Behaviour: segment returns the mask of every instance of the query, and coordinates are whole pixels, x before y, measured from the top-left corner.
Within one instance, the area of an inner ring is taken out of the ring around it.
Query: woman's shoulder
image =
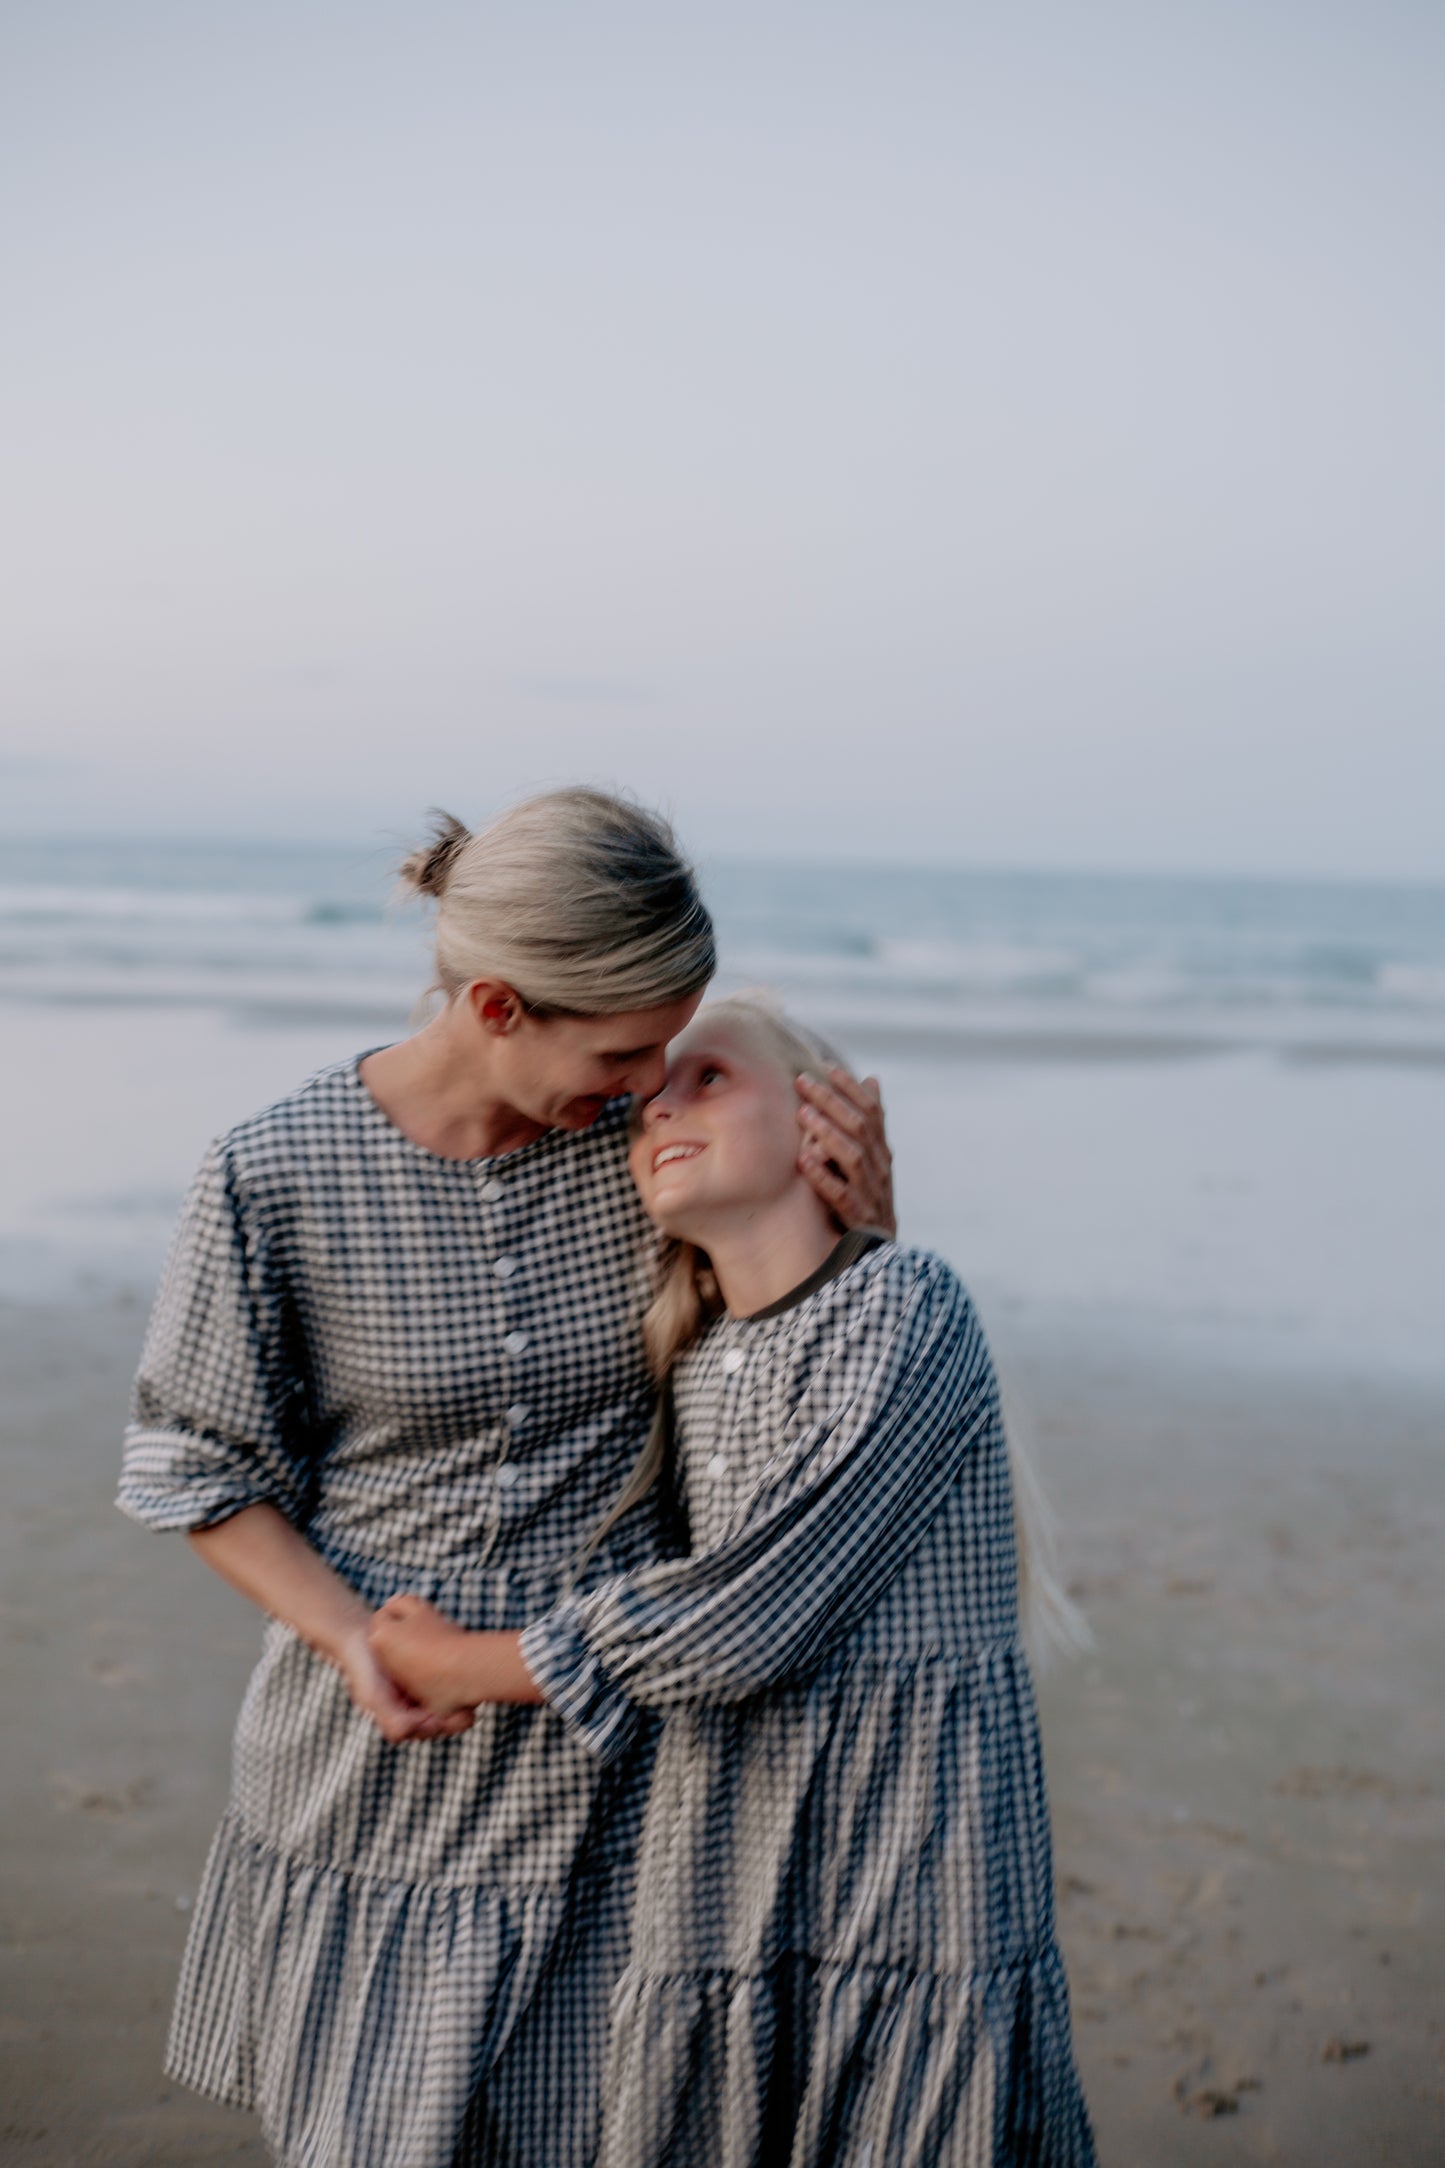
[[[210,1152],[242,1175],[261,1175],[268,1169],[307,1160],[319,1149],[333,1156],[339,1144],[365,1135],[365,1103],[369,1099],[357,1073],[363,1056],[349,1056],[318,1069],[283,1096],[231,1126],[214,1139]]]

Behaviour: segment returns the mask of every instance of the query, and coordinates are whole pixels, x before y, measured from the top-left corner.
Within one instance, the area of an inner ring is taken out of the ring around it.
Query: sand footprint
[[[143,1777],[117,1789],[109,1790],[88,1784],[63,1772],[52,1772],[49,1781],[53,1797],[61,1810],[107,1817],[120,1817],[145,1808],[153,1802],[156,1789],[154,1778]]]

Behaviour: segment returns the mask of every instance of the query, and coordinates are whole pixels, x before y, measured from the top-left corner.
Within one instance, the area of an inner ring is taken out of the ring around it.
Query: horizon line
[[[1191,881],[1212,884],[1432,891],[1445,889],[1445,868],[1438,874],[1238,869],[1230,870],[1199,864],[1073,863],[998,859],[897,858],[872,855],[803,856],[745,847],[720,851],[698,850],[687,854],[698,867],[758,866],[776,870],[896,874],[991,875],[1062,880]],[[406,838],[385,839],[376,832],[354,840],[250,830],[183,834],[137,830],[74,828],[67,830],[0,831],[0,851],[17,845],[29,849],[107,844],[160,850],[206,851],[221,848],[303,850],[309,848],[358,857],[385,849],[406,850]]]

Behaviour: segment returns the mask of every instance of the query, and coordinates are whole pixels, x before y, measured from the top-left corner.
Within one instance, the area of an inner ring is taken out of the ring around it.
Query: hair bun
[[[470,831],[460,820],[439,808],[431,808],[429,816],[433,825],[431,839],[410,852],[397,868],[398,877],[403,885],[417,894],[440,899],[444,893],[459,854],[471,839]]]

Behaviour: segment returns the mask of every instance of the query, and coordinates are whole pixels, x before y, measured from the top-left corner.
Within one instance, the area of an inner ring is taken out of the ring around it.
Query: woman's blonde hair
[[[403,891],[436,901],[435,985],[449,1000],[477,978],[496,978],[511,987],[534,1013],[598,1016],[661,1006],[700,990],[716,970],[713,930],[693,874],[665,820],[639,805],[591,788],[569,787],[524,800],[474,835],[452,815],[435,810],[431,837],[404,859],[397,872]]]
[[[669,1440],[668,1379],[678,1357],[724,1308],[707,1255],[693,1243],[667,1239],[659,1255],[653,1297],[641,1324],[649,1365],[659,1388],[659,1404],[645,1447],[620,1494],[592,1536],[583,1555],[584,1563],[617,1520],[652,1489],[664,1469]],[[1010,1474],[1017,1560],[1021,1628],[1031,1656],[1042,1668],[1055,1654],[1078,1652],[1092,1644],[1087,1622],[1062,1585],[1057,1567],[1052,1513],[1032,1463],[1019,1441],[1016,1412],[1011,1408],[1004,1426]],[[705,1020],[738,1022],[790,1074],[842,1064],[840,1055],[822,1036],[787,1016],[775,999],[764,991],[746,991],[706,1005]]]

